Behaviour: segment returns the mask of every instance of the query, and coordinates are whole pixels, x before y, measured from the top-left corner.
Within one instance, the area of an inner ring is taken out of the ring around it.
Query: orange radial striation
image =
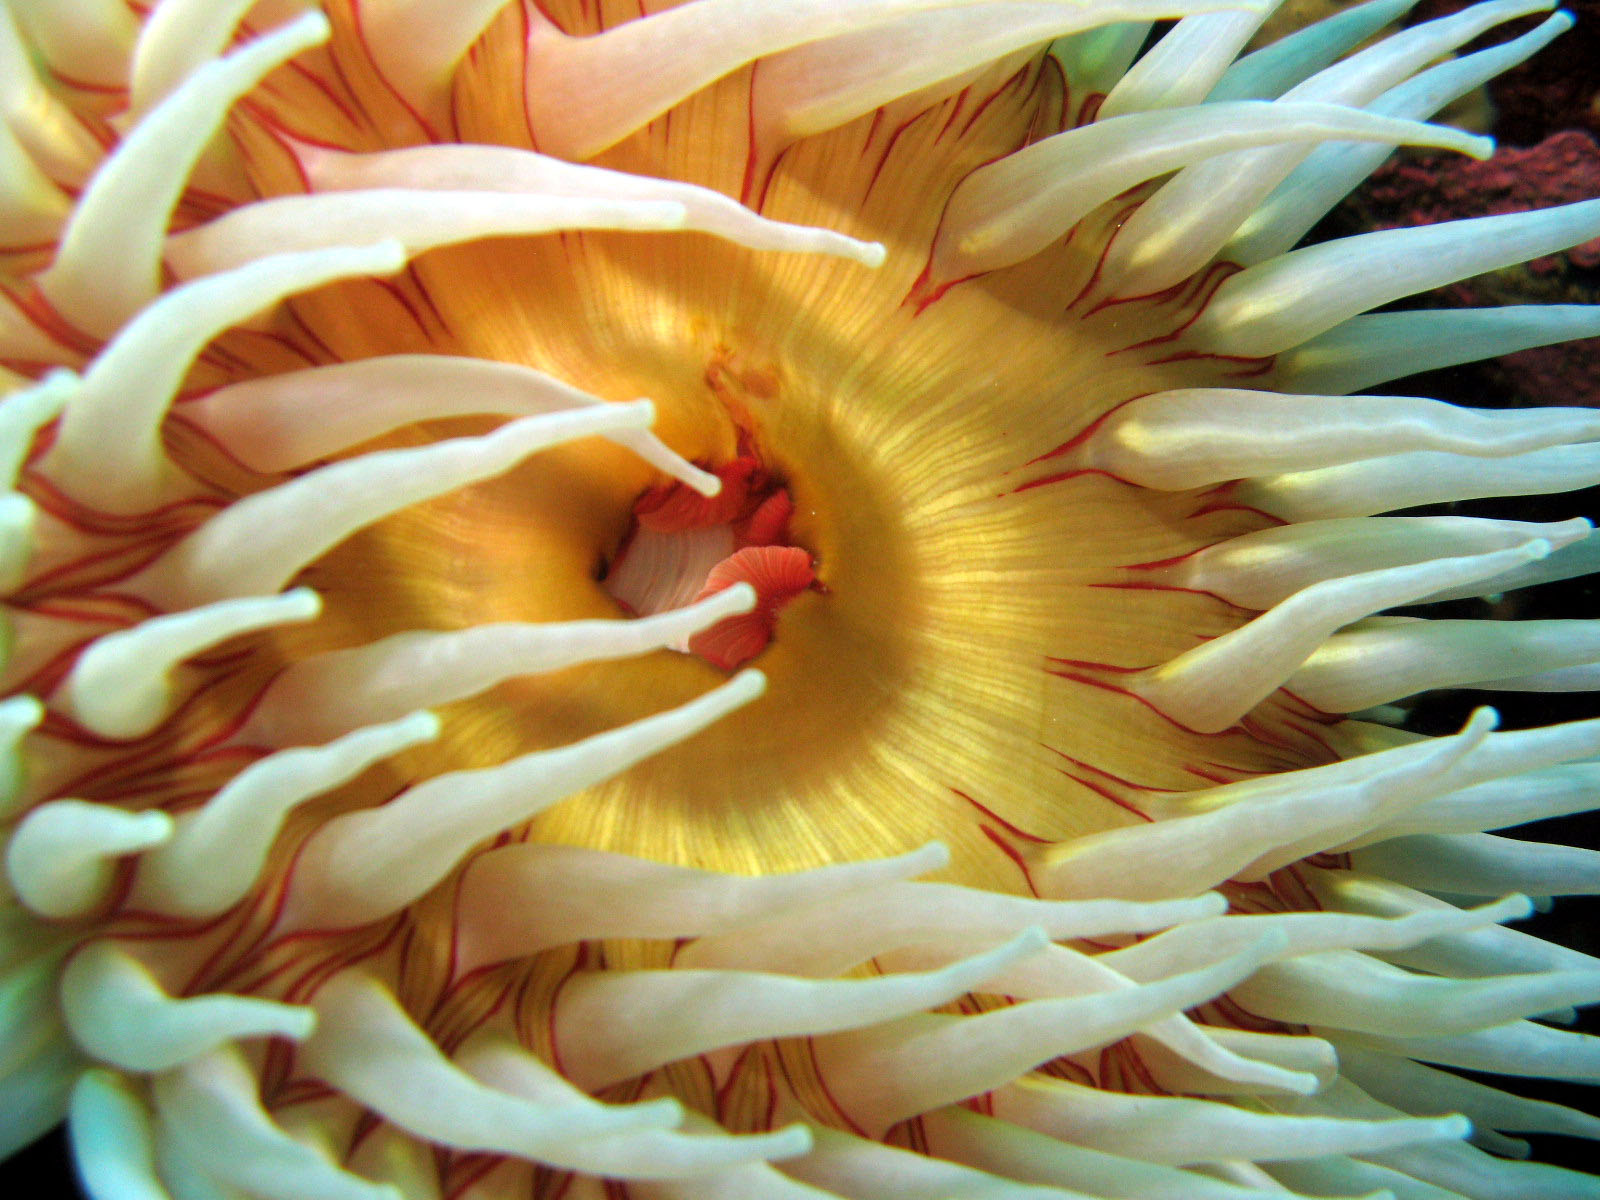
[[[0,128],[0,367],[7,645],[0,1007],[0,1149],[17,1150],[64,1118],[93,1199],[910,1198],[1591,1197],[1594,1177],[1517,1158],[1516,1131],[1600,1137],[1600,1120],[1452,1074],[1449,1069],[1600,1079],[1600,1042],[1540,1019],[1600,999],[1600,962],[1506,927],[1545,895],[1600,892],[1600,854],[1494,832],[1591,806],[1600,721],[1502,733],[1486,708],[1446,738],[1408,730],[1403,700],[1437,687],[1580,691],[1599,679],[1600,635],[1586,622],[1419,619],[1413,608],[1581,575],[1595,562],[1588,525],[1400,512],[1472,499],[1570,491],[1600,481],[1600,416],[1580,408],[1479,411],[1412,396],[1351,394],[1419,370],[1600,333],[1591,308],[1371,313],[1409,295],[1600,236],[1600,200],[1295,247],[1304,231],[1399,144],[1489,155],[1488,140],[1427,119],[1564,31],[1565,14],[1470,53],[1474,38],[1548,6],[1507,0],[1382,34],[1404,6],[1375,0],[1247,52],[1268,10],[1196,0],[551,0],[43,1],[0,10],[0,61],[18,120]]]

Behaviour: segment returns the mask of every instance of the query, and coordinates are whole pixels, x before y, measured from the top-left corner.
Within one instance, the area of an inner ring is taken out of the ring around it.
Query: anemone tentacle
[[[1600,481],[1600,415],[1574,404],[1503,413],[1380,391],[1406,373],[1600,333],[1592,305],[1375,313],[1373,308],[1600,236],[1600,199],[1298,245],[1305,232],[1400,144],[1488,157],[1492,141],[1431,118],[1572,26],[1547,0],[1494,0],[1393,31],[1409,0],[1372,0],[1270,42],[1262,0],[33,0],[0,2],[0,565],[8,622],[0,713],[0,1154],[67,1120],[82,1187],[96,1200],[495,1200],[515,1196],[781,1200],[1600,1197],[1600,1177],[1528,1161],[1521,1133],[1600,1139],[1600,1119],[1453,1072],[1600,1081],[1600,1038],[1555,1026],[1600,996],[1600,960],[1510,927],[1551,896],[1600,893],[1600,853],[1503,833],[1594,806],[1600,721],[1501,731],[1489,708],[1442,738],[1407,728],[1403,703],[1433,689],[1592,691],[1600,684],[1600,625],[1464,618],[1431,610],[1600,568],[1591,523],[1406,511],[1436,503],[1571,491]]]

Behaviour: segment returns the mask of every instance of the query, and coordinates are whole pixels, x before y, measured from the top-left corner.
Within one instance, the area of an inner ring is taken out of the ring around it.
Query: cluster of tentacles
[[[1600,680],[1600,636],[1588,623],[1431,620],[1390,611],[1575,577],[1597,562],[1589,525],[1386,513],[1457,500],[1566,491],[1600,482],[1600,413],[1570,407],[1493,412],[1357,391],[1420,370],[1600,333],[1600,314],[1582,306],[1368,313],[1411,294],[1600,237],[1600,202],[1295,245],[1400,143],[1488,155],[1488,140],[1427,121],[1567,28],[1559,12],[1472,53],[1461,48],[1551,0],[1497,0],[1393,32],[1408,0],[1371,0],[1247,53],[1272,4],[1250,0],[156,0],[0,2],[0,570],[5,589],[4,870],[0,908],[0,1151],[10,1154],[66,1118],[83,1185],[96,1200],[496,1200],[501,1197],[1245,1200],[1283,1195],[1558,1200],[1600,1195],[1595,1178],[1518,1159],[1518,1131],[1600,1137],[1600,1120],[1448,1071],[1600,1080],[1600,1040],[1558,1027],[1564,1011],[1600,998],[1600,962],[1510,928],[1542,896],[1600,892],[1600,854],[1493,832],[1593,805],[1600,721],[1502,733],[1486,709],[1448,738],[1407,733],[1394,703],[1438,687],[1580,691]]]

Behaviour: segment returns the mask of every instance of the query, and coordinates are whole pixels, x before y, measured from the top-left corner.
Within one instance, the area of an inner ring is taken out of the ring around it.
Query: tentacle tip
[[[1521,920],[1531,917],[1536,912],[1536,907],[1531,897],[1520,893],[1513,893],[1504,897],[1499,901],[1488,907],[1498,915],[1496,923]]]
[[[160,809],[150,809],[132,815],[128,827],[147,849],[164,843],[171,838],[176,829],[176,821],[172,815]]]
[[[37,392],[53,391],[71,386],[81,380],[77,372],[67,367],[54,367],[45,372],[33,390]]]
[[[438,738],[442,730],[442,721],[432,710],[420,709],[398,719],[392,727],[402,740],[408,744],[430,743]]]
[[[0,702],[0,722],[17,733],[25,732],[34,728],[43,720],[45,709],[43,703],[36,697],[30,694],[19,694]]]
[[[740,672],[731,679],[727,685],[735,698],[744,702],[754,701],[766,693],[768,683],[768,679],[765,673],[755,668],[750,668]]]
[[[770,1161],[801,1157],[811,1152],[815,1144],[815,1138],[812,1130],[804,1124],[795,1123],[774,1131],[773,1139],[766,1148],[766,1154]]]
[[[410,254],[404,243],[396,238],[390,238],[372,244],[366,248],[369,258],[369,271],[376,276],[385,276],[397,273],[403,269],[409,260]]]
[[[322,44],[332,38],[332,23],[328,16],[319,9],[311,9],[289,24],[284,28],[295,30],[300,38],[307,39],[310,45]]]
[[[1489,733],[1499,728],[1501,718],[1498,710],[1491,706],[1480,706],[1471,712],[1459,736]]]
[[[303,586],[294,588],[282,594],[281,598],[284,603],[285,613],[289,620],[308,621],[313,620],[320,616],[323,609],[323,597],[312,588]]]
[[[1281,1087],[1293,1095],[1308,1096],[1314,1095],[1321,1091],[1331,1082],[1333,1077],[1323,1078],[1309,1072],[1284,1072],[1280,1079]]]
[[[923,870],[929,872],[945,869],[951,862],[951,852],[948,844],[940,840],[932,840],[912,852]]]
[[[1584,541],[1594,532],[1595,525],[1592,519],[1579,516],[1548,526],[1545,535],[1546,540],[1550,541],[1555,551],[1565,549]]]
[[[876,269],[882,266],[887,258],[887,248],[882,242],[856,242],[858,248],[854,256],[856,261],[869,268]]]
[[[749,582],[738,582],[724,590],[729,613],[743,614],[753,611],[759,599],[756,589]]]
[[[685,1110],[682,1102],[673,1097],[661,1097],[629,1106],[628,1111],[638,1122],[637,1127],[643,1129],[675,1129],[682,1125],[685,1118]]]
[[[31,404],[31,417],[41,423],[51,420],[58,416],[82,381],[78,373],[68,368],[60,367],[49,370],[33,387],[22,390],[19,395],[26,396],[26,402]]]

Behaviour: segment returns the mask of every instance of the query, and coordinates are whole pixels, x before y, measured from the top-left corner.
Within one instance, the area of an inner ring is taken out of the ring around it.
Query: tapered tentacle
[[[1468,977],[1501,974],[1587,970],[1597,964],[1591,956],[1542,940],[1520,930],[1493,926],[1443,935],[1405,950],[1383,953],[1385,959],[1443,976]],[[1389,916],[1454,908],[1453,904],[1394,882],[1351,870],[1334,873],[1307,866],[1305,879],[1320,903],[1353,912]]]
[[[1231,64],[1206,99],[1213,101],[1273,98],[1329,66],[1384,27],[1401,18],[1414,6],[1413,0],[1367,0],[1286,35],[1243,56]]]
[[[386,725],[367,726],[323,746],[280,751],[244,769],[200,807],[174,818],[172,837],[142,854],[131,894],[134,905],[176,915],[207,916],[220,912],[243,897],[255,881],[285,819],[293,808],[355,777],[376,761],[437,736],[440,724],[430,713],[414,713]]]
[[[1600,1118],[1555,1103],[1518,1096],[1448,1072],[1437,1070],[1398,1056],[1377,1053],[1353,1044],[1340,1047],[1341,1070],[1368,1094],[1385,1103],[1408,1107],[1419,1104],[1430,1109],[1456,1111],[1468,1116],[1477,1132],[1498,1131],[1554,1133],[1591,1139],[1600,1138]]]
[[[774,914],[751,930],[732,930],[722,936],[702,937],[684,948],[678,961],[684,965],[734,967],[755,970],[781,970],[824,978],[902,947],[947,938],[976,939],[1005,936],[1037,923],[1053,940],[1092,939],[1112,933],[1145,932],[1189,920],[1203,920],[1222,911],[1222,897],[1210,895],[1145,905],[1091,900],[1062,903],[996,895],[935,883],[909,883],[877,890],[873,904],[880,918],[867,927],[854,920],[852,898],[845,896],[790,914]]]
[[[190,606],[226,598],[275,592],[301,568],[353,532],[393,512],[476,481],[501,474],[528,456],[553,445],[622,428],[640,428],[652,422],[655,410],[647,401],[523,418],[486,435],[448,440],[422,447],[378,452],[332,464],[240,501],[223,510],[145,572],[132,585],[175,606]]]
[[[974,171],[953,193],[936,240],[929,270],[936,281],[955,280],[1022,261],[1046,247],[1099,205],[1139,183],[1195,161],[1247,147],[1335,138],[1437,144],[1480,155],[1488,154],[1488,144],[1434,127],[1374,119],[1354,110],[1330,105],[1241,102],[1131,114],[1062,133]]]
[[[157,0],[140,31],[130,61],[129,112],[141,117],[206,63],[220,57],[242,21],[254,6],[252,0],[223,0],[219,3],[208,3],[201,0]]]
[[[1143,564],[1130,568],[1129,579],[1210,593],[1242,608],[1265,611],[1315,583],[1384,568],[1484,553],[1543,539],[1554,547],[1550,556],[1501,575],[1429,595],[1434,600],[1509,590],[1529,567],[1544,567],[1568,548],[1588,548],[1592,527],[1586,519],[1543,525],[1473,518],[1418,517],[1381,519],[1349,518],[1310,521],[1273,527],[1214,544],[1174,562]]]
[[[1408,311],[1357,316],[1278,356],[1277,376],[1286,388],[1344,393],[1415,372],[1431,370],[1600,334],[1600,305],[1522,305],[1494,308]]]
[[[182,406],[181,413],[252,468],[262,471],[286,471],[332,455],[415,422],[467,415],[527,416],[606,402],[544,373],[514,364],[442,355],[394,355],[284,373],[229,386]],[[653,433],[625,429],[606,436],[701,494],[716,495],[721,481],[668,449]]]
[[[791,1159],[808,1151],[811,1137],[803,1127],[791,1126],[771,1133],[725,1137],[693,1130],[637,1130],[618,1137],[595,1137],[576,1142],[565,1152],[587,1173],[617,1178],[645,1180],[678,1179],[697,1180],[750,1163]],[[599,1104],[537,1058],[505,1040],[485,1037],[473,1041],[456,1059],[474,1079],[497,1090],[536,1102],[563,1102],[598,1108]]]
[[[169,714],[174,699],[173,672],[183,660],[232,638],[283,625],[313,620],[321,611],[320,596],[303,587],[277,596],[229,600],[146,621],[125,631],[99,638],[76,661],[66,683],[72,714],[81,724],[104,738],[135,738],[151,731]]]
[[[1248,265],[1290,250],[1340,198],[1360,183],[1382,160],[1382,153],[1375,155],[1363,147],[1332,146],[1316,148],[1240,225],[1221,253],[1230,260]],[[1428,119],[1445,106],[1536,53],[1573,25],[1571,14],[1557,12],[1531,32],[1506,43],[1440,64],[1389,91],[1367,106],[1368,111],[1410,119]]]
[[[764,59],[755,77],[751,97],[752,146],[757,161],[770,164],[781,151],[799,139],[826,131],[890,103],[926,105],[960,90],[983,71],[1017,51],[1085,29],[1087,13],[1079,4],[1032,1],[1021,3],[935,10],[882,23],[859,33],[802,45]],[[1148,0],[1120,0],[1106,7],[1106,17],[1131,19],[1168,12],[1172,5]]]
[[[399,1191],[391,1186],[375,1185],[344,1170],[308,1145],[288,1135],[260,1105],[254,1073],[237,1052],[215,1051],[195,1058],[155,1078],[152,1089],[153,1101],[164,1123],[190,1152],[196,1162],[220,1180],[268,1200],[403,1200]]]
[[[984,6],[987,0],[859,0],[847,5],[831,0],[813,0],[752,10],[725,0],[692,9],[672,9],[617,26],[593,37],[571,37],[540,16],[530,28],[526,101],[535,138],[546,151],[577,161],[593,157],[696,91],[752,60],[825,39],[849,35],[896,18],[933,10]],[[1225,6],[1208,0],[1183,0],[1167,9],[1212,11]],[[593,86],[602,77],[615,86]]]
[[[740,946],[749,941],[738,930],[796,911],[807,912],[855,896],[867,888],[882,897],[884,885],[949,865],[949,851],[940,843],[932,843],[914,852],[888,859],[835,865],[804,872],[752,877],[724,876],[572,847],[512,845],[478,856],[464,874],[457,901],[461,934],[457,961],[462,970],[539,951],[568,941],[609,937],[696,938],[683,965],[758,967],[754,962],[722,960],[694,952],[726,930]]]
[[[457,145],[420,147],[365,155],[343,153],[308,145],[297,148],[299,164],[315,192],[339,192],[372,189],[410,189],[538,195],[577,202],[622,201],[681,205],[684,229],[710,233],[753,249],[834,255],[872,267],[883,263],[885,248],[821,228],[784,223],[761,216],[711,189],[567,162],[544,155],[502,147]]]
[[[417,188],[379,188],[347,194],[288,195],[237,208],[209,223],[168,238],[165,259],[178,276],[188,280],[238,268],[275,250],[310,251],[379,238],[397,240],[410,255],[482,238],[526,236],[583,228],[635,231],[681,231],[688,216],[683,204],[667,201],[588,200],[488,191],[439,191]]]
[[[1596,970],[1453,980],[1425,978],[1346,950],[1300,956],[1292,962],[1271,964],[1234,991],[1236,998],[1249,1010],[1271,1019],[1406,1036],[1465,1032],[1592,1001],[1600,978]]]
[[[1072,1189],[1091,1195],[1121,1194],[1141,1200],[1266,1200],[1260,1191],[1195,1172],[1079,1146],[1002,1120],[954,1106],[924,1115],[921,1120],[938,1155],[1012,1179]]]
[[[1298,521],[1367,515],[1429,504],[1489,497],[1547,494],[1590,486],[1600,477],[1600,445],[1587,443],[1557,446],[1487,461],[1443,452],[1417,451],[1384,456],[1341,465],[1247,480],[1236,489],[1237,499],[1287,520]]]
[[[563,1067],[578,1084],[594,1090],[672,1061],[731,1044],[782,1037],[812,1036],[878,1025],[954,1001],[1045,946],[1044,932],[1034,927],[1001,946],[935,971],[850,981],[810,981],[763,973],[676,970],[659,972],[595,972],[567,981],[551,1020]]]
[[[1557,445],[1600,440],[1600,420],[1586,410],[1541,409],[1521,412],[1473,410],[1434,401],[1392,396],[1313,396],[1225,389],[1184,389],[1140,397],[1114,411],[1060,466],[1077,465],[1106,471],[1146,487],[1175,490],[1199,487],[1245,476],[1268,475],[1411,451],[1434,450],[1466,456],[1509,456]]]
[[[1600,852],[1577,847],[1528,842],[1486,834],[1427,834],[1396,838],[1353,851],[1351,861],[1358,870],[1373,872],[1417,888],[1461,895],[1492,895],[1514,890],[1533,895],[1600,894]]]
[[[167,458],[161,446],[161,422],[183,378],[204,346],[229,326],[294,294],[353,276],[391,273],[404,263],[400,247],[390,243],[268,256],[248,265],[168,292],[138,315],[100,355],[69,394],[57,436],[41,464],[62,487],[85,502],[111,512],[136,513],[154,508],[185,488],[177,468]]]
[[[1155,1018],[1173,1014],[1233,985],[1256,969],[1262,947],[1212,967],[1126,992],[1114,1012],[1085,997],[1034,1001],[967,1018],[927,1014],[856,1033],[832,1035],[818,1041],[817,1050],[830,1078],[830,1091],[856,1127],[878,1134],[899,1120],[1001,1085],[1055,1056],[1086,1050],[1123,1036]]]
[[[409,711],[474,695],[509,678],[558,670],[575,664],[637,655],[686,642],[690,637],[754,606],[757,595],[748,585],[736,585],[687,607],[636,620],[487,624],[452,633],[405,633],[364,646],[303,659],[273,682],[239,733],[240,741],[282,746],[303,744],[335,735],[351,726],[395,719]]]
[[[1291,676],[1286,686],[1307,701],[1329,711],[1356,711],[1428,689],[1452,686],[1493,686],[1511,690],[1578,690],[1593,687],[1582,667],[1600,661],[1600,627],[1582,621],[1535,621],[1506,625],[1491,622],[1447,621],[1410,622],[1391,618],[1377,618],[1355,625],[1333,636]],[[1580,667],[1574,678],[1568,679],[1565,672]]]
[[[84,1071],[73,1088],[69,1109],[73,1156],[84,1185],[92,1195],[104,1195],[123,1200],[171,1200],[156,1169],[152,1114],[125,1077],[104,1069]]]
[[[357,1098],[390,1121],[421,1136],[460,1146],[559,1162],[573,1141],[608,1134],[671,1128],[681,1120],[682,1108],[673,1100],[629,1106],[606,1106],[569,1100],[552,1104],[533,1102],[482,1085],[451,1063],[383,988],[371,980],[344,974],[324,985],[314,1002],[319,1030],[301,1049],[308,1069]]]
[[[1306,772],[1294,782],[1253,781],[1193,794],[1170,819],[1115,830],[1037,849],[1035,876],[1044,894],[1064,897],[1111,894],[1138,900],[1178,895],[1236,876],[1260,877],[1284,861],[1343,844],[1438,795],[1486,781],[1592,754],[1597,731],[1593,723],[1490,736],[1494,714],[1482,709],[1456,738],[1425,741]],[[1465,881],[1475,868],[1481,871],[1470,886],[1419,885],[1468,895],[1550,894],[1555,873],[1570,865],[1574,891],[1592,886],[1594,853],[1475,835],[1429,835],[1423,839],[1435,857],[1406,854],[1407,837],[1384,842],[1354,852],[1358,868],[1371,855],[1373,871],[1407,883],[1418,870],[1431,879]],[[1175,866],[1158,877],[1130,871],[1128,857],[1156,850],[1170,845]],[[1485,862],[1469,861],[1475,851]]]
[[[68,964],[61,980],[63,1010],[74,1039],[96,1058],[133,1072],[164,1071],[236,1039],[278,1037],[299,1041],[307,1037],[315,1027],[316,1015],[309,1009],[256,998],[221,994],[184,998],[170,997],[136,958],[111,942],[99,941],[76,952]]]
[[[996,1116],[1071,1143],[1092,1143],[1103,1151],[1176,1166],[1230,1160],[1314,1158],[1329,1154],[1367,1154],[1420,1141],[1447,1140],[1464,1136],[1466,1119],[1455,1117],[1371,1121],[1288,1117],[1183,1098],[1148,1096],[1118,1096],[1105,1103],[1095,1090],[1062,1081],[1031,1079],[1012,1084],[995,1095]]]
[[[1312,148],[1290,146],[1235,153],[1186,167],[1137,209],[1109,248],[1101,270],[1109,288],[1122,296],[1150,294],[1177,284],[1219,255],[1242,221],[1307,157]],[[1316,102],[1363,105],[1425,62],[1452,49],[1501,20],[1526,13],[1530,6],[1515,3],[1483,6],[1413,28],[1327,68],[1285,92],[1277,103]],[[1426,108],[1406,116],[1429,116],[1432,112]]]
[[[1009,1200],[1079,1200],[1080,1194],[1049,1187],[1030,1186],[997,1178],[983,1172],[833,1130],[818,1129],[814,1151],[786,1168],[786,1173],[826,1190],[823,1194],[849,1200],[867,1200],[876,1195],[890,1194],[909,1200],[939,1200],[951,1196],[1003,1195]]]
[[[1444,589],[1489,579],[1549,554],[1549,543],[1536,541],[1503,551],[1378,570],[1316,584],[1298,592],[1252,622],[1140,674],[1129,689],[1173,720],[1206,733],[1228,728],[1296,672],[1341,627],[1384,608],[1413,603]]]
[[[1600,234],[1600,201],[1587,201],[1534,212],[1476,218],[1408,229],[1384,230],[1308,247],[1253,266],[1223,282],[1191,328],[1197,341],[1219,352],[1243,356],[1266,356],[1305,342],[1349,318],[1390,301],[1483,272],[1567,248]],[[1379,260],[1399,266],[1383,273],[1371,269]]]
[[[353,926],[387,915],[426,892],[477,842],[530,817],[584,787],[617,774],[636,761],[695,734],[720,717],[756,699],[765,688],[765,677],[751,669],[684,706],[558,749],[524,755],[498,767],[448,773],[419,784],[380,808],[346,814],[321,826],[299,855],[288,911],[290,924],[322,926],[329,922]]]
[[[1276,5],[1261,10],[1202,14],[1186,17],[1136,62],[1132,64],[1106,96],[1100,110],[1100,119],[1109,119],[1120,114],[1176,108],[1196,103],[1206,98],[1226,72],[1231,63]]]
[[[24,905],[46,917],[61,918],[83,916],[97,909],[107,898],[115,882],[118,862],[123,856],[160,844],[172,835],[172,818],[160,810],[129,812],[115,806],[65,799],[50,801],[31,810],[10,837],[6,847],[6,865],[9,882]]]
[[[107,337],[157,296],[162,244],[169,218],[188,175],[231,106],[274,68],[330,35],[330,25],[322,14],[310,13],[276,33],[251,42],[231,56],[205,64],[142,121],[95,175],[62,235],[55,261],[38,282],[57,310],[90,334]],[[129,214],[137,214],[138,224],[130,229]]]

